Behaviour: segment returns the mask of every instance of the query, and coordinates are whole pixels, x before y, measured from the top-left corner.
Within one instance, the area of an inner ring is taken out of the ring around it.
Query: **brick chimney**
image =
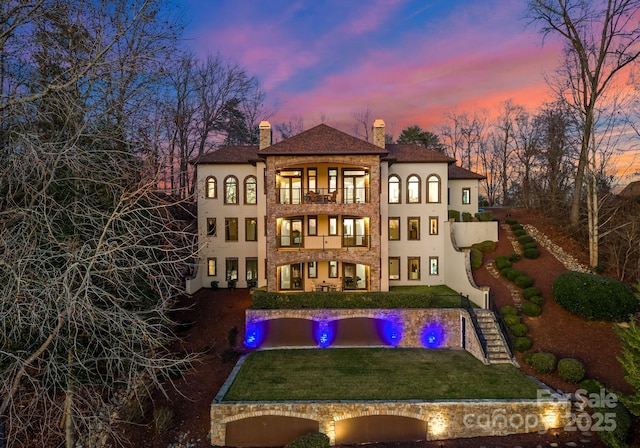
[[[375,119],[373,126],[373,144],[382,148],[385,148],[385,122],[381,119]]]
[[[272,138],[271,127],[270,123],[267,121],[261,121],[259,125],[259,149],[261,150],[271,146],[272,142]]]

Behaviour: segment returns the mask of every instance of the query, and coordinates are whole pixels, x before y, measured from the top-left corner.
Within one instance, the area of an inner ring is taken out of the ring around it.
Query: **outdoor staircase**
[[[514,357],[513,357],[505,339],[508,335],[505,336],[501,330],[493,311],[486,309],[474,310],[476,315],[479,328],[485,341],[487,361],[491,364],[508,363],[517,364]]]

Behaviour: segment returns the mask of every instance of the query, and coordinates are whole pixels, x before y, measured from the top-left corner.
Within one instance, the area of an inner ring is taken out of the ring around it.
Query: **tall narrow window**
[[[238,241],[238,218],[225,218],[225,241]]]
[[[462,191],[462,204],[463,204],[467,205],[471,203],[471,192],[470,188],[463,188]]]
[[[400,278],[400,257],[390,257],[388,261],[389,263],[389,280],[399,280]]]
[[[398,176],[393,175],[389,177],[388,184],[388,202],[391,204],[400,203],[400,180]]]
[[[227,281],[234,280],[238,280],[238,259],[236,258],[226,258],[225,262],[226,272],[225,274],[226,276]]]
[[[308,235],[313,236],[317,235],[317,216],[308,216]]]
[[[244,182],[244,198],[245,204],[257,204],[257,180],[255,176],[248,176]]]
[[[429,234],[432,235],[437,235],[438,233],[438,219],[439,218],[431,216],[433,217],[429,217]]]
[[[408,260],[408,279],[411,280],[419,280],[420,278],[420,257],[409,257]]]
[[[224,204],[238,204],[238,179],[234,176],[229,176],[224,181],[225,187],[225,191]]]
[[[437,257],[429,257],[429,274],[432,275],[438,275],[439,271],[439,258]]]
[[[421,203],[420,196],[420,178],[415,175],[411,175],[407,180],[407,203]]]
[[[438,176],[434,175],[430,175],[427,180],[427,186],[428,190],[427,195],[427,202],[432,203],[440,203],[440,180]]]
[[[313,261],[308,263],[308,277],[311,278],[317,278],[317,262]]]
[[[207,218],[207,235],[210,236],[216,236],[217,232],[216,218]]]
[[[329,235],[337,235],[338,233],[338,217],[336,216],[329,216]]]
[[[336,261],[329,261],[329,277],[332,278],[337,278],[338,276],[338,262]]]
[[[246,258],[246,280],[249,282],[253,282],[257,281],[258,275],[258,262],[257,258]]]
[[[217,263],[216,258],[208,258],[207,261],[207,275],[210,276],[217,276]]]
[[[400,218],[396,217],[391,217],[390,219],[389,217],[388,234],[388,239],[393,241],[398,240],[400,240]]]
[[[328,171],[328,181],[329,193],[331,193],[337,189],[338,181],[338,169],[336,168],[329,168]]]
[[[419,240],[420,238],[420,218],[418,217],[411,217],[409,218],[408,219],[408,235],[407,239],[410,240]]]
[[[206,179],[206,198],[216,198],[217,196],[217,185],[216,178],[212,176],[211,176]]]
[[[245,237],[246,241],[257,241],[257,218],[245,218]]]
[[[315,168],[311,168],[307,170],[307,187],[308,191],[313,191],[315,192],[317,188],[317,171]]]

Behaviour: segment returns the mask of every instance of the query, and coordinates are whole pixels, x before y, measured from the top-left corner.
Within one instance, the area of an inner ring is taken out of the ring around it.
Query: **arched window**
[[[440,203],[440,178],[436,175],[430,175],[427,179],[427,203]]]
[[[401,187],[400,180],[398,176],[393,175],[389,177],[388,184],[388,202],[393,204],[394,203],[400,203],[400,189]]]
[[[229,176],[225,178],[224,185],[225,190],[224,203],[226,204],[238,204],[238,179],[234,176]]]
[[[217,182],[215,177],[211,176],[206,178],[205,185],[205,197],[208,198],[217,198]]]
[[[245,204],[257,204],[257,182],[256,177],[252,176],[248,176],[244,181],[244,200]]]
[[[407,203],[421,203],[420,190],[420,178],[416,175],[410,175],[407,180]]]

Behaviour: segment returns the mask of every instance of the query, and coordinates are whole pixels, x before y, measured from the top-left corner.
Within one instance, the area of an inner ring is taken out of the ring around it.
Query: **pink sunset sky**
[[[348,132],[355,125],[353,114],[370,108],[372,117],[385,119],[388,132],[397,137],[403,128],[415,124],[436,133],[449,112],[459,113],[481,108],[494,109],[508,98],[533,110],[550,97],[542,73],[551,73],[560,60],[560,45],[551,39],[541,44],[541,37],[525,18],[526,2],[522,0],[329,0],[319,1],[269,0],[187,0],[184,4],[187,21],[187,43],[199,57],[217,53],[233,59],[261,81],[269,104],[277,104],[277,112],[270,119],[273,123],[303,117],[305,129],[324,121]]]

